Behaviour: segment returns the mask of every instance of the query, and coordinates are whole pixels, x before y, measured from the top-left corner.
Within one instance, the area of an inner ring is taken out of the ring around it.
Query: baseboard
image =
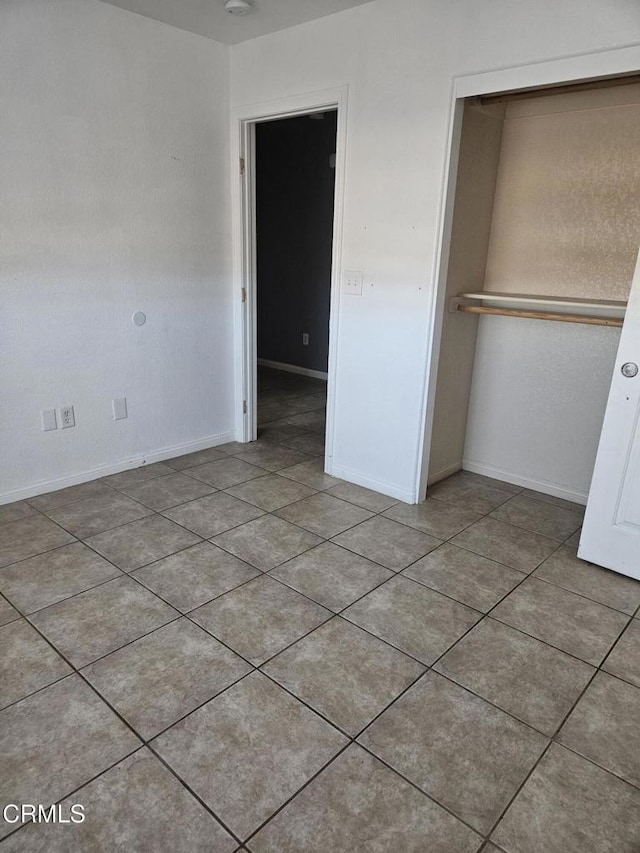
[[[236,440],[235,433],[231,431],[224,433],[212,435],[193,441],[167,447],[139,456],[107,465],[100,466],[52,480],[37,482],[25,487],[0,494],[0,505],[6,504],[91,481],[103,477],[204,449]]]
[[[314,378],[326,380],[328,379],[328,373],[314,370],[298,366],[266,359],[258,358],[257,361],[258,365],[287,372],[294,373]]]
[[[367,477],[349,469],[338,466],[329,466],[326,472],[330,475],[386,495],[397,499],[406,503],[412,504],[417,502],[416,496],[414,491],[407,491],[396,486]]]
[[[526,488],[582,505],[587,505],[588,494],[580,491],[548,481],[522,476],[506,470],[492,466],[482,464],[465,458],[462,466],[464,470],[501,480],[508,483]]]
[[[437,472],[429,475],[427,482],[427,486],[430,486],[458,472],[462,467],[462,462],[457,462],[445,467]]]

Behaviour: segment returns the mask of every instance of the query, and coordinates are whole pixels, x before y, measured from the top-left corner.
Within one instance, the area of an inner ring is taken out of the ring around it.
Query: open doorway
[[[257,438],[259,442],[279,446],[320,458],[325,454],[326,398],[328,371],[337,120],[337,110],[333,109],[258,123],[255,129],[255,205],[257,325]]]

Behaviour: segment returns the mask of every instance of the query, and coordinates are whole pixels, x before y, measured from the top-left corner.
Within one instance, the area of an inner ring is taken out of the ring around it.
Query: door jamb
[[[232,185],[234,296],[235,368],[235,432],[237,442],[249,442],[257,438],[257,302],[255,204],[255,127],[257,123],[337,108],[336,157],[329,330],[325,470],[331,474],[335,430],[337,354],[345,182],[348,85],[340,87],[238,108],[233,112],[231,149],[232,171],[239,178]]]

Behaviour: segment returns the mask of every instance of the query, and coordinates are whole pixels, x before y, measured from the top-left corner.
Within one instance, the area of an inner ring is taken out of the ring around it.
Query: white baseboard
[[[298,374],[314,378],[326,380],[328,379],[328,373],[314,370],[298,366],[266,359],[258,358],[257,361],[258,365],[284,371]]]
[[[25,487],[0,494],[0,505],[6,504],[91,481],[103,477],[204,449],[236,440],[235,433],[229,432],[207,436],[197,440],[167,447],[115,463],[99,466],[52,480],[36,482]]]
[[[433,474],[429,475],[427,482],[427,486],[430,486],[458,472],[462,467],[462,462],[458,462],[450,465]]]
[[[588,493],[576,490],[572,488],[548,481],[526,477],[493,466],[485,465],[469,459],[463,459],[463,470],[494,478],[508,483],[526,488],[569,501],[583,505],[587,504]]]
[[[396,486],[373,479],[362,475],[357,472],[338,466],[334,466],[330,465],[327,469],[327,474],[386,495],[397,499],[406,503],[412,504],[417,502],[415,492],[402,489]]]

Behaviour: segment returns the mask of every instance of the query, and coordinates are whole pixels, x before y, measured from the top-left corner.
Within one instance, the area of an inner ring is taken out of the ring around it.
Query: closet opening
[[[444,479],[461,470],[529,491],[540,500],[586,504],[622,326],[640,242],[640,168],[640,76],[627,77],[471,97],[464,99],[445,284],[439,298],[441,327],[430,446],[426,448],[428,459],[427,495],[437,495]]]

